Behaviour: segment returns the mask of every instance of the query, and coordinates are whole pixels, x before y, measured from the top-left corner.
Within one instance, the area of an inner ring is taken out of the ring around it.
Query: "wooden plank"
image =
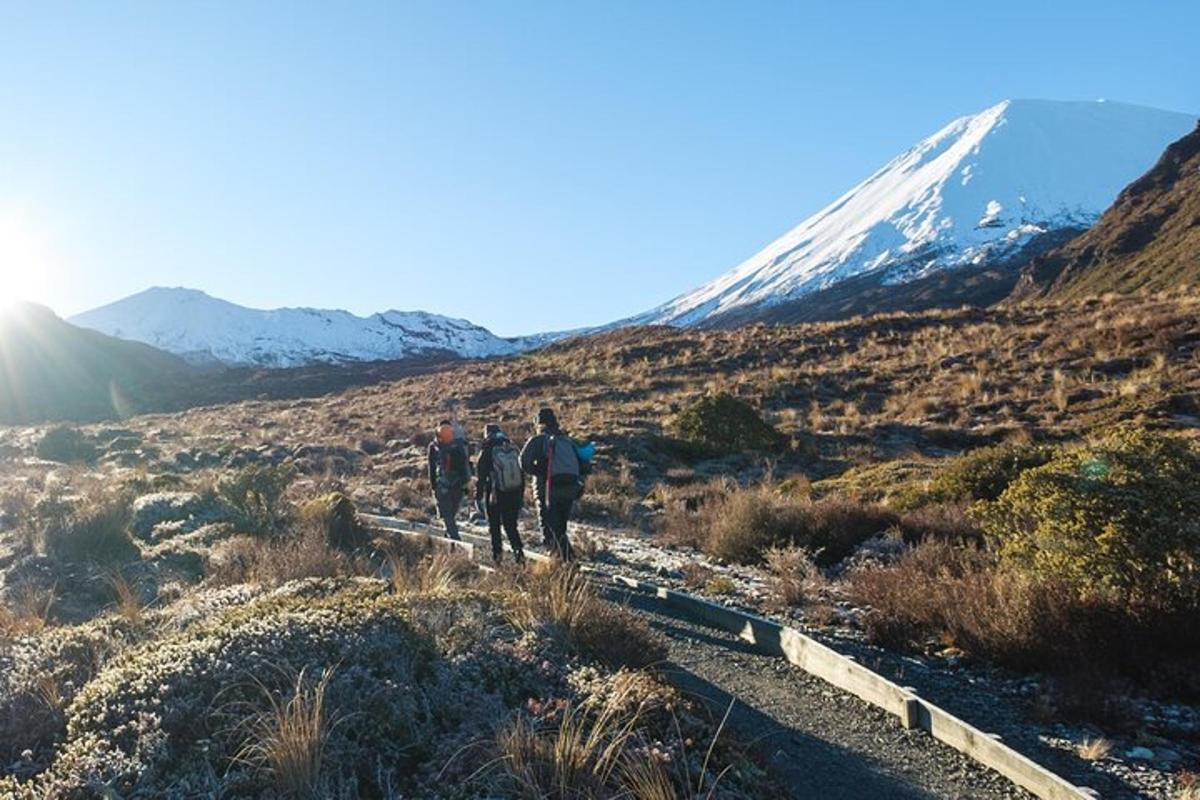
[[[932,736],[1002,775],[1043,800],[1078,800],[1092,797],[1091,793],[1082,790],[1046,768],[1014,750],[995,737],[989,735],[931,703],[919,700],[920,727],[930,732]]]

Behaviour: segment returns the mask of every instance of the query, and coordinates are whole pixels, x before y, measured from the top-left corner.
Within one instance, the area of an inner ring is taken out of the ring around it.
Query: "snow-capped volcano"
[[[872,176],[732,270],[709,283],[628,322],[639,323],[700,324],[796,300],[858,276],[872,276],[875,287],[906,283],[938,271],[1011,259],[1042,233],[1089,227],[1112,202],[1121,189],[1153,164],[1167,144],[1187,133],[1196,124],[1195,116],[1120,103],[1008,100],[973,115],[959,118],[896,158]]]
[[[119,338],[142,342],[183,357],[194,363],[216,362],[239,366],[290,367],[310,364],[399,359],[448,352],[463,357],[486,357],[514,353],[520,346],[467,321],[421,312],[388,311],[361,318],[346,311],[297,308],[262,310],[246,308],[191,289],[154,288],[71,318],[72,323]]]

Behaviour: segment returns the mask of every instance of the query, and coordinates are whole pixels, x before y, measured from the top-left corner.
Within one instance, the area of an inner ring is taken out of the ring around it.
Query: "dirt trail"
[[[791,789],[791,797],[836,800],[862,800],[877,798],[1027,798],[1032,796],[922,732],[904,730],[893,717],[806,674],[781,659],[757,653],[752,646],[724,632],[700,624],[677,610],[664,610],[649,599],[635,593],[623,593],[620,599],[663,635],[668,645],[669,661],[662,669],[666,677],[682,690],[706,702],[718,719],[734,700],[727,730],[739,741],[753,743],[753,749],[764,758],[772,775]]]

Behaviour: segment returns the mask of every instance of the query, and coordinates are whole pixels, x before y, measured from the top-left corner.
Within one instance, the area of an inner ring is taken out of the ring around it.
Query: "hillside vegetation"
[[[0,428],[0,754],[12,792],[69,794],[93,778],[153,793],[175,785],[251,793],[439,796],[431,777],[465,744],[485,738],[527,766],[476,775],[518,796],[552,773],[553,735],[579,733],[616,720],[590,692],[611,696],[628,679],[655,698],[668,691],[648,677],[622,678],[620,669],[642,669],[662,654],[642,624],[605,605],[574,616],[581,590],[536,574],[487,586],[466,567],[399,552],[356,525],[353,509],[430,519],[425,447],[438,418],[456,415],[475,437],[493,420],[521,440],[541,405],[553,405],[569,430],[598,444],[598,464],[580,508],[582,520],[690,554],[697,567],[679,577],[709,592],[727,592],[737,582],[705,571],[698,561],[767,572],[773,603],[813,624],[836,624],[885,647],[1052,676],[1045,713],[1125,726],[1116,698],[1134,694],[1179,700],[1200,697],[1194,666],[1200,654],[1199,450],[1200,296],[1178,292],[996,308],[901,313],[839,322],[732,330],[629,328],[502,360],[435,365],[317,398],[247,401],[98,425]],[[298,771],[273,761],[279,714],[312,713],[320,697],[360,722],[331,728],[319,739],[329,756]],[[654,712],[618,737],[613,759],[582,775],[581,796],[608,797],[630,779],[623,754],[677,739]],[[407,779],[380,770],[361,754],[379,750],[414,766]],[[444,700],[464,696],[488,710],[490,735]],[[371,703],[371,691],[412,685],[417,704]],[[454,764],[464,780],[490,760],[467,748]],[[759,780],[749,768],[721,784],[735,798]],[[698,722],[682,739],[702,740],[714,731]],[[695,773],[650,778],[695,786]],[[358,646],[367,635],[382,637],[383,649]],[[409,723],[438,736],[415,742]],[[537,671],[544,659],[567,670]]]
[[[1034,261],[1025,272],[1015,294],[1021,297],[1044,296],[1071,299],[1106,292],[1155,291],[1200,283],[1200,125],[1194,131],[1169,146],[1152,169],[1125,188],[1095,226],[1063,246]]]

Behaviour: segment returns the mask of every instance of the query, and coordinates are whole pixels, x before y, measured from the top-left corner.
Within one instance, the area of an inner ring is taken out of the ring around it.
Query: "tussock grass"
[[[520,797],[592,800],[622,797],[634,800],[677,800],[682,797],[710,799],[715,796],[727,768],[713,777],[709,770],[714,751],[728,718],[728,710],[710,740],[699,770],[693,775],[693,766],[677,718],[672,714],[673,732],[682,750],[681,759],[669,761],[645,738],[643,721],[644,705],[638,704],[626,712],[634,683],[627,681],[600,708],[590,712],[576,705],[566,704],[555,724],[539,726],[522,715],[496,737],[499,769]]]
[[[337,712],[327,707],[326,694],[333,671],[325,670],[315,684],[306,679],[305,671],[301,670],[295,677],[287,694],[282,696],[256,680],[267,709],[250,715],[241,723],[246,739],[234,759],[269,774],[279,792],[288,798],[315,798],[325,796],[324,773],[327,743],[333,729],[343,721]]]
[[[137,587],[133,584],[119,571],[113,571],[107,578],[107,582],[113,594],[117,612],[129,622],[138,623],[143,620],[144,605]]]
[[[535,565],[528,573],[504,573],[512,583],[505,595],[510,620],[518,629],[527,630],[549,627],[558,631],[573,647],[611,667],[647,667],[662,661],[666,654],[665,646],[644,620],[618,605],[600,597],[584,575],[576,567],[551,563]]]
[[[0,605],[0,640],[13,639],[23,636],[37,633],[46,628],[50,623],[53,606],[56,600],[55,587],[42,588],[29,584],[25,584],[15,589],[11,594],[8,603]]]

